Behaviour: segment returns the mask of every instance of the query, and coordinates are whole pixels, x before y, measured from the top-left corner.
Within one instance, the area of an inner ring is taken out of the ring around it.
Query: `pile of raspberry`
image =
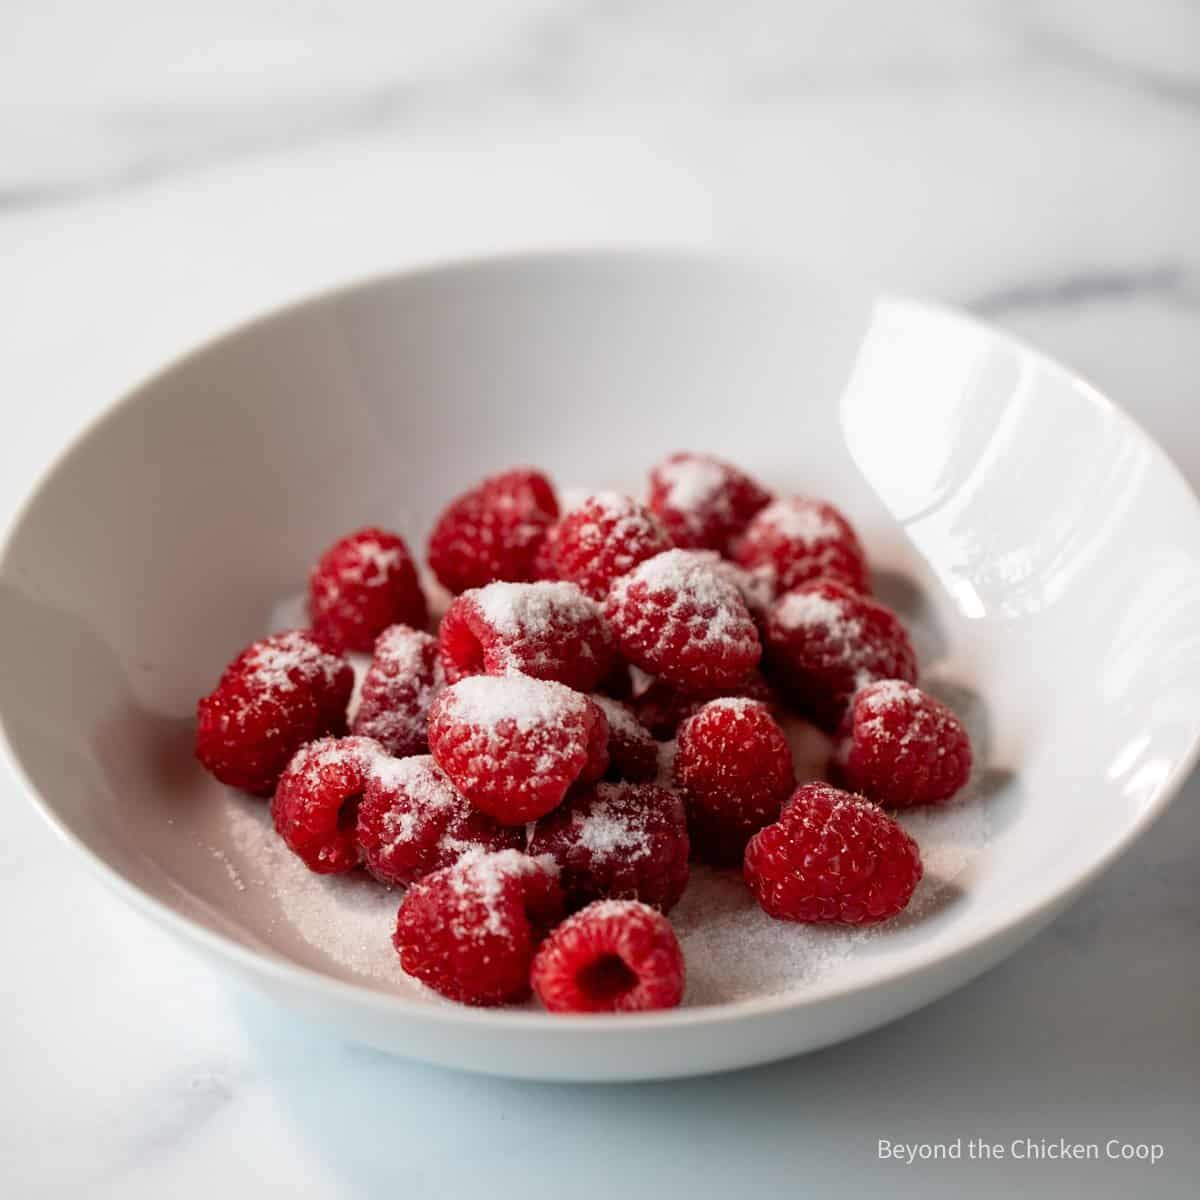
[[[691,861],[738,870],[763,911],[782,922],[883,922],[905,909],[923,873],[919,847],[886,810],[944,804],[966,784],[973,760],[967,732],[950,709],[917,687],[917,659],[903,623],[871,594],[868,564],[856,531],[839,511],[821,499],[774,495],[740,469],[707,454],[676,453],[652,468],[646,501],[606,490],[582,498],[565,512],[545,475],[525,468],[490,477],[446,506],[428,541],[428,567],[451,599],[437,621],[405,540],[384,529],[366,528],[340,539],[315,563],[309,582],[309,628],[273,635],[242,650],[198,707],[196,757],[219,781],[270,800],[274,830],[314,873],[364,872],[403,892],[391,938],[404,971],[444,996],[473,1006],[516,1003],[534,993],[550,1012],[633,1011],[677,1006],[684,995],[684,960],[667,915],[687,888]],[[833,736],[827,779],[798,779],[782,719],[801,717]],[[356,695],[352,655],[368,655]]]

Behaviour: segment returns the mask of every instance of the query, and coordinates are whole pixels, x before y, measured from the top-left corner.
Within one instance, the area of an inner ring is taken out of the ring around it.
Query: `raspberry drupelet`
[[[549,529],[558,516],[557,500],[549,480],[538,470],[520,469],[489,477],[474,488],[455,498],[442,512],[430,537],[428,551],[429,565],[443,586],[454,594],[498,580],[525,582],[536,578],[539,551]]]
[[[841,727],[833,762],[834,777],[852,789],[885,806],[898,809],[944,803],[961,790],[971,774],[972,752],[968,734],[959,719],[947,706],[906,681],[889,679],[869,685],[855,695]]]
[[[376,640],[372,660],[364,678],[353,726],[353,733],[374,738],[391,755],[399,757],[424,753],[428,749],[427,734],[429,709],[435,697],[445,684],[438,642],[432,635],[405,625],[395,625],[382,632]]]
[[[534,960],[531,975],[534,990],[547,1011],[560,1013],[631,1012],[670,1008],[682,1002],[685,985],[685,962],[671,923],[659,911],[632,900],[601,900],[588,906],[559,925],[541,946]]]
[[[290,759],[302,745],[316,738],[346,732],[346,710],[353,685],[353,671],[343,657],[325,649],[307,632],[290,630],[250,644],[227,666],[215,690],[198,702],[195,753],[200,763],[222,783],[261,796],[270,796]]]
[[[603,898],[633,898],[668,912],[678,901],[688,881],[689,842],[683,804],[675,793],[652,784],[604,783],[570,796],[561,806],[537,822],[528,846],[531,854],[549,854],[560,866],[560,880],[569,908],[578,908],[593,900]]]
[[[562,899],[552,863],[511,850],[495,853],[470,852],[452,866],[426,876],[408,889],[399,907],[393,943],[404,971],[447,998],[471,1005],[488,1006],[520,1002],[530,994],[530,974],[534,953],[545,934],[562,916]]]
[[[579,691],[590,691],[611,671],[614,655],[612,641],[597,604],[570,581],[542,581],[529,583],[498,582],[462,593],[451,605],[440,625],[439,636],[444,669],[449,683],[474,674],[500,675],[513,672],[562,683]]]
[[[649,506],[662,523],[676,546],[681,548],[714,550],[724,555],[753,516],[772,500],[770,494],[741,469],[711,455],[681,452],[670,455],[650,471]]]
[[[468,677],[446,688],[434,702],[430,713],[429,738],[431,753],[448,776],[474,806],[504,824],[522,824],[542,816],[561,803],[570,787],[599,780],[608,766],[607,723],[602,711],[586,696],[557,683],[517,675]]]
[[[395,534],[372,526],[344,537],[327,550],[315,566],[309,578],[309,612],[316,638],[333,649],[370,652],[379,633],[397,622],[422,629],[428,621],[427,603],[417,576],[416,567],[403,540]]]
[[[783,809],[777,822],[762,829],[751,838],[745,853],[744,877],[760,906],[773,918],[801,922],[835,922],[855,925],[881,922],[904,910],[924,872],[916,842],[884,812],[869,801],[823,783],[809,783],[798,789]]]

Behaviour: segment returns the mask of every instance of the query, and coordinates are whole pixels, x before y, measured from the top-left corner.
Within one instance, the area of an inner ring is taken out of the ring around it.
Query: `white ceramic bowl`
[[[196,352],[119,402],[63,455],[18,518],[0,562],[0,715],[9,750],[45,817],[120,893],[207,956],[343,1036],[436,1063],[542,1079],[633,1079],[698,1073],[751,1064],[826,1045],[907,1013],[985,970],[1033,934],[1124,849],[1166,803],[1194,763],[1200,720],[1200,510],[1170,461],[1128,417],[1071,373],[971,319],[932,307],[856,293],[785,268],[670,256],[603,254],[502,259],[371,281],[266,317]],[[778,489],[824,493],[848,509],[865,535],[882,591],[916,626],[931,686],[951,689],[972,719],[983,765],[971,804],[983,815],[955,856],[956,825],[942,831],[939,890],[921,914],[851,944],[778,925],[800,961],[811,953],[825,963],[787,988],[658,1015],[579,1018],[465,1009],[357,974],[313,945],[313,911],[301,922],[246,848],[247,808],[208,780],[190,758],[193,705],[236,649],[265,630],[276,601],[299,588],[312,557],[339,533],[371,521],[397,526],[418,543],[445,498],[485,473],[522,461],[546,465],[560,482],[640,489],[647,464],[677,447],[709,448],[746,465]]]

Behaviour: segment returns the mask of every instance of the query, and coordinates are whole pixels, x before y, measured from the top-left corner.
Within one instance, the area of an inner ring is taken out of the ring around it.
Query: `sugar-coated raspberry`
[[[631,498],[614,492],[601,492],[590,496],[564,517],[555,532],[551,544],[551,553],[559,577],[573,581],[596,600],[604,599],[613,581],[631,570],[640,563],[671,548],[671,539],[657,519],[647,508]]]
[[[519,824],[534,820],[558,806],[572,785],[596,781],[607,767],[607,723],[601,710],[587,697],[558,683],[517,675],[468,677],[446,688],[434,702],[430,713],[429,744],[435,760],[474,806],[504,824]]]
[[[530,971],[537,945],[562,915],[562,898],[552,863],[511,850],[493,853],[469,852],[454,865],[426,876],[408,889],[399,908],[393,942],[405,972],[446,997],[470,1005],[489,1006],[522,1001],[530,994]]]
[[[651,784],[603,783],[572,795],[564,804],[537,822],[529,844],[530,854],[550,854],[560,867],[560,880],[569,908],[576,908],[598,898],[633,898],[669,911],[681,896],[688,880],[689,841],[683,804],[674,792]]]
[[[544,581],[524,583],[497,582],[462,593],[451,605],[441,623],[439,635],[446,678],[452,683],[470,675],[518,673],[558,682],[582,691],[591,691],[610,670],[614,659],[612,640],[596,603],[571,582]]]
[[[608,726],[609,774],[611,778],[634,782],[642,782],[655,779],[658,768],[658,744],[638,719],[630,707],[618,700],[596,693],[591,698],[604,713]]]
[[[316,738],[346,732],[346,708],[353,686],[353,670],[341,656],[325,650],[305,631],[287,631],[251,644],[228,665],[214,691],[198,701],[195,756],[222,784],[269,797],[289,760],[302,745]]]
[[[798,789],[784,808],[778,821],[755,833],[745,851],[744,878],[761,907],[773,918],[802,922],[838,922],[857,925],[882,921],[901,911],[909,901],[923,871],[917,844],[897,823],[871,802],[823,783],[809,783]]]
[[[358,810],[355,836],[361,859],[370,873],[386,884],[408,885],[430,873],[453,865],[467,852],[525,848],[524,829],[501,826],[469,804],[429,754],[403,758],[382,758],[372,766]]]
[[[965,785],[971,772],[972,752],[968,734],[956,715],[944,704],[904,680],[886,680],[868,685],[855,695],[841,727],[833,765],[836,777],[850,788],[887,807],[902,808],[946,802]]]
[[[445,683],[438,642],[432,635],[405,625],[393,625],[376,638],[372,661],[363,680],[358,707],[353,724],[354,734],[375,738],[388,754],[399,757],[424,753],[427,749],[428,713],[433,700]]]
[[[658,517],[678,547],[714,550],[724,554],[753,516],[772,500],[770,494],[743,471],[711,455],[681,452],[673,454],[652,468],[650,475],[649,507]]]
[[[679,727],[673,770],[675,781],[685,794],[692,847],[698,857],[715,865],[733,865],[741,862],[749,837],[778,818],[782,805],[796,787],[791,749],[785,735],[764,704],[743,698],[727,698],[708,702]]]
[[[531,576],[534,581],[541,580],[553,581],[560,578],[553,558],[553,547],[560,522],[556,521],[548,527],[545,534],[540,540],[534,557]]]
[[[443,511],[431,535],[428,550],[429,563],[440,582],[454,594],[498,580],[527,581],[535,578],[535,565],[542,542],[559,512],[552,486],[542,473],[522,468],[488,478],[473,489],[455,498]]]
[[[367,528],[342,538],[327,550],[315,566],[309,578],[309,613],[316,638],[333,649],[369,652],[377,636],[390,625],[401,623],[422,629],[428,620],[427,604],[417,576],[416,567],[402,538],[379,528]]]
[[[741,697],[759,701],[773,708],[778,706],[781,698],[776,690],[758,669],[752,671],[742,683],[730,688],[694,690],[680,687],[661,679],[655,680],[636,699],[633,706],[640,721],[655,738],[664,740],[674,738],[680,724],[710,701],[730,697]]]
[[[764,630],[769,611],[777,596],[775,572],[769,567],[748,568],[710,552],[704,552],[711,558],[714,568],[737,587],[760,633]]]
[[[532,965],[532,986],[543,1005],[549,1012],[633,1012],[675,1007],[682,1001],[685,985],[685,961],[672,926],[662,913],[644,904],[628,900],[600,900],[562,922],[541,945]]]
[[[613,583],[603,609],[620,651],[627,660],[649,673],[690,689],[719,688],[739,684],[758,663],[762,651],[755,625],[737,588],[692,551],[672,550],[647,560]]]
[[[912,644],[902,624],[888,608],[834,580],[822,579],[806,584],[782,597],[772,606],[767,625],[768,662],[773,676],[784,685],[794,703],[816,724],[830,733],[836,729],[855,690],[881,679],[917,680],[917,663]]]
[[[869,572],[865,553],[855,531],[843,514],[830,504],[805,497],[792,497],[774,501],[756,514],[737,543],[735,557],[740,564],[751,569],[769,569],[775,574],[777,590],[782,594],[816,578],[832,578],[859,592],[869,591]]]
[[[325,738],[310,743],[298,750],[280,779],[270,808],[275,828],[284,841],[312,871],[323,874],[340,874],[354,869],[360,863],[355,837],[357,810],[374,764],[383,755],[380,746],[369,738],[352,736],[343,738]]]

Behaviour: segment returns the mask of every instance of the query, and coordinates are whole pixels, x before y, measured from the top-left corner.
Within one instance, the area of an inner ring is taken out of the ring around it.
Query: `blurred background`
[[[4,520],[71,434],[130,384],[205,336],[318,287],[414,263],[522,247],[643,243],[753,249],[965,305],[1062,357],[1131,409],[1200,483],[1200,7],[1185,0],[449,0],[430,5],[388,0],[0,0],[0,519]],[[1002,1174],[920,1173],[874,1163],[874,1137],[937,1137],[954,1113],[978,1134],[1166,1139],[1169,1160],[1153,1174],[1033,1171],[1019,1177],[1033,1195],[1087,1182],[1089,1195],[1186,1195],[1200,1086],[1195,999],[1197,792],[1196,782],[1125,861],[1036,943],[971,987],[882,1032],[810,1058],[722,1080],[636,1089],[547,1089],[446,1075],[324,1042],[214,978],[79,871],[6,782],[0,857],[0,942],[10,993],[0,1005],[0,1193],[15,1196],[208,1196],[218,1188],[304,1195],[559,1195],[573,1174],[606,1171],[623,1196],[756,1185],[765,1194],[856,1194],[885,1180],[891,1195],[1007,1194]],[[528,1178],[532,1145],[544,1170]]]

